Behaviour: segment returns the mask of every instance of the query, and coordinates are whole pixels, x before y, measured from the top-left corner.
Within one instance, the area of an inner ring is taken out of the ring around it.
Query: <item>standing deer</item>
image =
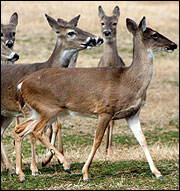
[[[1,39],[5,44],[7,46],[12,49],[13,49],[15,38],[16,31],[16,27],[18,23],[18,15],[15,11],[15,14],[14,12],[10,18],[9,24],[5,24],[7,25],[1,23]]]
[[[56,157],[60,160],[65,169],[69,169],[69,165],[66,159],[49,141],[44,134],[44,130],[58,117],[63,117],[67,115],[78,115],[86,117],[91,117],[98,118],[98,126],[95,135],[93,146],[86,162],[82,170],[84,180],[89,181],[89,177],[88,170],[95,154],[102,140],[105,131],[110,121],[125,118],[129,126],[144,152],[152,172],[157,178],[162,178],[161,174],[154,164],[148,149],[144,135],[141,129],[139,115],[144,103],[146,92],[152,78],[153,72],[153,51],[164,51],[173,52],[177,45],[153,29],[146,27],[146,19],[144,16],[139,24],[130,19],[126,19],[127,28],[133,35],[133,59],[131,65],[127,67],[123,66],[90,68],[53,68],[43,69],[25,77],[19,81],[17,88],[17,100],[26,117],[24,122],[15,127],[16,159],[16,172],[19,176],[21,181],[25,181],[25,176],[22,170],[22,164],[21,149],[24,136],[30,133],[40,140],[51,152]]]
[[[52,54],[46,62],[30,64],[22,64],[8,65],[2,64],[1,67],[1,141],[2,139],[3,133],[8,126],[10,124],[14,117],[22,117],[25,115],[21,111],[16,101],[16,88],[19,80],[23,77],[36,71],[40,70],[44,68],[49,68],[68,67],[70,61],[73,55],[79,51],[92,48],[92,47],[100,45],[103,41],[102,39],[92,34],[82,30],[76,27],[77,24],[80,17],[80,15],[72,19],[71,21],[67,22],[61,19],[55,20],[51,16],[46,15],[48,22],[52,29],[57,33],[57,38],[56,45]],[[32,155],[32,161],[31,165],[32,175],[37,177],[38,171],[35,161],[35,137],[31,133]],[[9,169],[11,174],[15,173],[13,169]],[[62,127],[58,122],[58,128]]]
[[[99,67],[116,66],[125,66],[125,65],[122,59],[118,54],[116,39],[117,29],[117,25],[120,14],[120,11],[118,6],[117,6],[114,8],[112,16],[107,16],[103,10],[101,6],[99,6],[98,9],[98,13],[100,20],[101,26],[101,30],[104,40],[104,48],[103,55],[100,60],[98,65]],[[114,122],[115,121],[111,120],[110,123],[107,128],[107,136],[106,140],[105,153],[108,154],[106,153],[110,154],[112,151],[112,138]]]
[[[13,51],[12,49],[8,48],[2,40],[1,41],[1,64],[5,63],[5,64],[9,63],[8,64],[12,63],[12,64],[19,59],[19,55],[14,52]],[[6,167],[5,162],[11,171],[13,168],[13,166],[12,166],[10,161],[4,149],[4,147],[1,143],[1,154],[2,152],[1,159],[1,171],[6,169]],[[1,130],[1,134],[3,133]]]

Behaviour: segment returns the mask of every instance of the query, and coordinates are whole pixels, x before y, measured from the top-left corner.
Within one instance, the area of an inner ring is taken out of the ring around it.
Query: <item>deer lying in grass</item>
[[[57,69],[53,68],[45,69],[36,72],[22,79],[17,87],[17,99],[20,106],[26,117],[24,122],[15,127],[16,159],[16,172],[19,176],[21,181],[25,181],[25,176],[22,170],[22,141],[25,135],[30,133],[41,141],[61,162],[65,169],[69,169],[69,165],[66,159],[49,141],[44,134],[44,130],[58,117],[63,117],[67,115],[77,115],[98,118],[98,126],[95,135],[93,146],[88,158],[82,170],[84,180],[90,181],[88,172],[89,168],[97,149],[100,145],[105,131],[110,121],[125,118],[128,124],[142,148],[144,152],[153,174],[158,178],[162,178],[161,174],[154,164],[147,147],[146,141],[143,133],[141,129],[139,115],[144,103],[146,92],[152,78],[153,72],[153,51],[166,51],[171,52],[178,47],[177,45],[153,29],[146,27],[146,20],[144,16],[139,25],[131,19],[126,20],[128,29],[133,35],[133,60],[131,65],[127,67],[122,66],[110,67],[86,68],[61,68]]]
[[[99,67],[116,66],[125,66],[125,65],[122,59],[118,54],[116,39],[117,29],[117,25],[120,14],[120,11],[118,6],[117,6],[114,8],[112,16],[106,16],[106,15],[101,6],[99,6],[98,9],[98,14],[100,19],[101,25],[101,30],[104,40],[104,48],[103,55],[100,60],[98,65]],[[105,153],[108,154],[106,153],[110,154],[112,151],[112,136],[113,132],[114,120],[111,120],[110,123],[107,128],[107,136],[106,140]]]
[[[68,67],[70,61],[74,53],[82,50],[87,49],[100,45],[103,41],[102,39],[92,34],[82,30],[76,27],[80,16],[75,17],[71,21],[67,22],[61,19],[57,21],[50,17],[51,16],[46,15],[49,24],[56,33],[57,35],[57,40],[56,45],[52,54],[46,62],[30,64],[22,64],[8,65],[2,64],[1,67],[1,141],[2,139],[3,133],[8,126],[10,124],[14,117],[22,117],[25,115],[21,112],[16,100],[16,88],[19,80],[23,77],[36,71],[40,70],[44,68],[49,68]],[[35,137],[31,133],[32,155],[32,161],[31,165],[32,175],[37,177],[38,171],[35,161]],[[56,131],[53,133],[57,133],[57,128],[61,128],[61,125],[58,120]],[[12,169],[9,170],[12,175],[14,173]]]
[[[12,49],[8,48],[8,46],[6,46],[4,42],[1,39],[1,64],[3,63],[8,64],[12,64],[19,59],[19,55],[15,53]],[[1,171],[6,169],[6,166],[7,164],[7,168],[11,170],[9,171],[12,171],[13,167],[11,164],[11,163],[7,155],[3,145],[1,141]],[[1,134],[3,133],[1,130]]]

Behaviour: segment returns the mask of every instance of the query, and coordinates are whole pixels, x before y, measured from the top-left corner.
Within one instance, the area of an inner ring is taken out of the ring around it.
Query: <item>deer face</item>
[[[15,41],[16,27],[18,23],[18,17],[17,13],[15,13],[11,16],[9,24],[6,25],[2,24],[1,25],[1,39],[5,44],[7,46],[10,48],[13,48],[14,42]]]
[[[76,28],[79,19],[80,17],[80,15],[74,18],[68,22],[63,20],[64,19],[58,19],[57,21],[50,17],[51,16],[46,15],[48,21],[53,30],[56,32],[57,36],[66,46],[68,50],[76,50],[78,51],[82,49],[89,49],[95,46],[98,46],[103,43],[103,39],[100,38],[88,32],[82,30],[77,27]]]
[[[128,30],[133,34],[134,38],[138,38],[139,43],[143,45],[143,46],[146,50],[155,52],[156,51],[162,51],[173,52],[177,47],[177,45],[175,43],[168,39],[164,36],[156,31],[150,28],[146,27],[146,19],[144,16],[143,19],[140,21],[139,26],[132,20],[131,19],[127,19],[126,21]]]
[[[101,6],[99,6],[98,11],[99,9],[99,14],[101,25],[101,31],[104,38],[109,39],[116,37],[116,30],[119,16],[120,16],[119,8],[120,7],[116,6],[113,11],[113,15],[111,16],[106,16]]]

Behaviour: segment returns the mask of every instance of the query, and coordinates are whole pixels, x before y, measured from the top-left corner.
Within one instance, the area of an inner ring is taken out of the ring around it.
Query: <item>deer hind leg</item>
[[[16,174],[19,175],[20,179],[21,182],[25,182],[25,180],[26,182],[25,175],[22,170],[22,143],[24,136],[31,132],[35,126],[38,122],[37,120],[28,120],[24,121],[24,122],[20,124],[15,127],[15,141],[16,157]]]
[[[38,138],[42,143],[43,144],[48,148],[52,155],[53,155],[62,163],[64,168],[66,172],[71,173],[70,168],[70,166],[67,160],[64,156],[64,155],[59,152],[58,149],[55,148],[53,144],[51,144],[49,140],[47,138],[44,133],[44,129],[46,128],[47,122],[48,121],[46,121],[42,119],[41,119],[36,126],[33,132],[32,132],[36,138]]]
[[[112,154],[112,150],[113,152],[112,148],[112,144],[113,132],[114,120],[111,120],[107,128],[106,144],[105,149],[105,154],[108,155]]]
[[[103,114],[99,116],[98,121],[98,125],[95,135],[93,146],[90,153],[88,158],[82,170],[83,176],[83,180],[88,181],[90,181],[88,171],[91,163],[96,152],[96,151],[100,145],[105,131],[110,120],[112,116],[108,114]]]
[[[144,152],[148,162],[151,170],[152,172],[156,177],[157,178],[163,178],[163,177],[155,165],[152,159],[148,149],[145,137],[142,131],[139,118],[139,114],[135,114],[137,115],[131,117],[127,119],[128,124],[134,135],[141,146]]]
[[[32,156],[31,167],[30,168],[32,172],[32,176],[36,177],[40,175],[39,174],[36,162],[36,158],[35,155],[36,157],[35,148],[35,143],[36,139],[32,133],[30,135],[31,144],[32,152]]]
[[[48,140],[50,141],[52,145],[55,145],[56,137],[58,132],[58,138],[59,136],[58,142],[58,146],[59,150],[61,153],[62,155],[63,153],[62,137],[61,128],[62,127],[61,124],[60,120],[58,117],[55,122],[53,124],[51,130],[52,134],[51,132],[51,139]],[[46,164],[46,167],[49,166],[50,162],[51,158],[52,160],[53,154],[49,151],[47,154],[46,158],[45,159],[43,163],[42,161],[42,166],[45,166]],[[59,160],[58,159],[59,164],[61,164]]]

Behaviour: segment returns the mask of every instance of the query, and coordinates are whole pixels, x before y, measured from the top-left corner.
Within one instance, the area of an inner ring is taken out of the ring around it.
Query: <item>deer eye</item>
[[[15,36],[15,34],[17,33],[13,32],[13,36]]]
[[[159,35],[156,33],[151,36],[155,39],[158,39]]]
[[[3,35],[3,33],[1,33],[1,38]]]
[[[116,26],[117,25],[116,21],[114,24],[113,22],[113,26]]]
[[[73,31],[69,31],[68,34],[70,36],[74,35],[76,33]]]
[[[105,25],[104,22],[101,22],[101,25],[104,26]]]
[[[56,30],[56,34],[59,34],[61,32],[57,31]]]

